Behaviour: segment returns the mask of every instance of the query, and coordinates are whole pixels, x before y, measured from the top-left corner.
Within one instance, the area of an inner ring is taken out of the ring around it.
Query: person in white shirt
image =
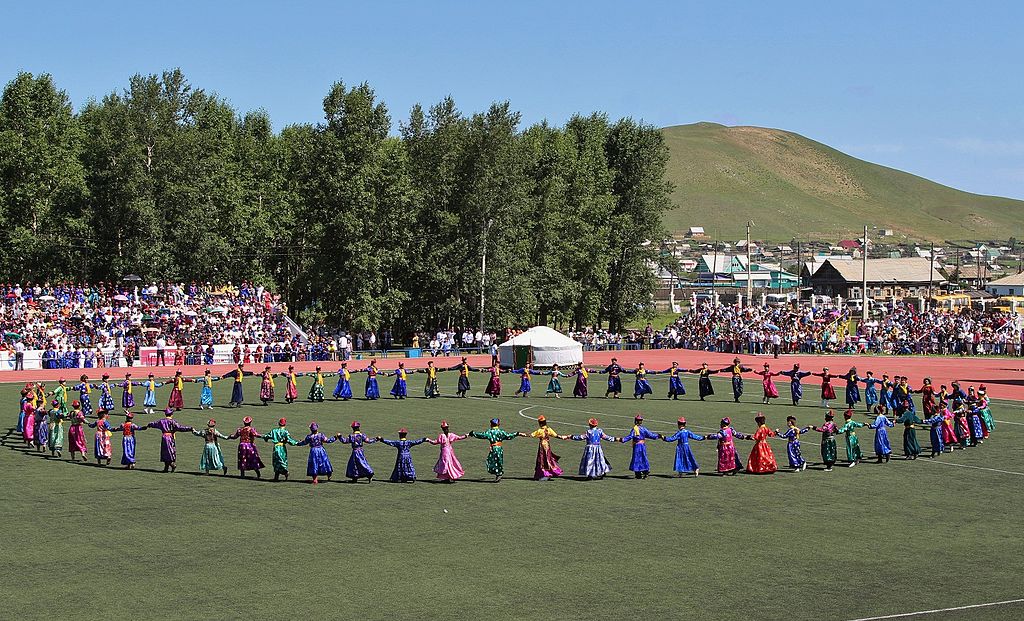
[[[156,341],[156,366],[166,366],[165,356],[166,340],[163,334],[160,334]]]
[[[15,359],[15,366],[14,370],[24,370],[24,357],[25,347],[23,341],[17,340],[14,345]]]

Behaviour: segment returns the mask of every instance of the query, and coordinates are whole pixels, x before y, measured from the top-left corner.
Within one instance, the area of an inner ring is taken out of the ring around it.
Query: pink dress
[[[762,380],[764,396],[770,398],[777,398],[779,395],[777,388],[771,378],[779,373],[772,373],[769,371],[759,371],[755,374],[762,376]]]
[[[443,432],[434,440],[426,440],[431,444],[441,446],[440,455],[433,469],[438,479],[443,480],[456,480],[464,476],[464,469],[454,453],[452,444],[457,441],[463,440],[469,436]]]
[[[85,456],[87,451],[83,425],[85,421],[85,417],[83,413],[79,411],[73,415],[68,432],[68,440],[71,452],[77,452]]]

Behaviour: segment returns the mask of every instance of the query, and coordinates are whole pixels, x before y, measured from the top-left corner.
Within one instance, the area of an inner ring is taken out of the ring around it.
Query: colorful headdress
[[[351,426],[352,429],[358,429],[362,426],[361,425],[359,421],[352,421]]]
[[[278,422],[279,426],[285,426],[287,423],[286,418],[282,418],[284,417],[280,418]]]
[[[685,425],[686,423],[686,418],[684,417],[680,417],[679,419],[678,417],[677,423],[680,425]]]
[[[588,421],[588,425],[595,427],[598,425],[598,419],[594,418],[590,418]]]
[[[210,419],[208,422],[208,427],[214,427],[216,426],[216,422],[215,419]]]
[[[251,425],[253,419],[249,416],[245,416],[242,421],[244,425]]]
[[[318,424],[314,421],[309,424],[310,431],[315,433],[318,429]]]
[[[500,425],[500,419],[498,418],[493,418],[490,420],[490,424],[492,427],[496,427]]]
[[[731,425],[731,420],[729,417],[725,417],[721,419],[720,424],[723,427]]]

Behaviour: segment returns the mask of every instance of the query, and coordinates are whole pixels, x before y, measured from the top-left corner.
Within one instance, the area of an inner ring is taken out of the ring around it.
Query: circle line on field
[[[953,607],[894,614],[853,619],[848,621],[880,621],[889,619],[893,619],[942,613],[1005,605],[1024,603],[1024,598],[1015,599]]]

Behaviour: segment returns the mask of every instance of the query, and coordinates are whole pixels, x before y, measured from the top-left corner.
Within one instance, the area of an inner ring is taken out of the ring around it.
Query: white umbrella
[[[194,311],[190,310],[184,312],[184,315],[189,317],[193,317],[198,316],[198,313]]]
[[[36,299],[40,301],[52,301],[56,299],[54,296],[50,295],[43,295],[36,298]]]
[[[118,294],[113,297],[114,300],[119,301],[128,301],[128,297],[122,294]]]

